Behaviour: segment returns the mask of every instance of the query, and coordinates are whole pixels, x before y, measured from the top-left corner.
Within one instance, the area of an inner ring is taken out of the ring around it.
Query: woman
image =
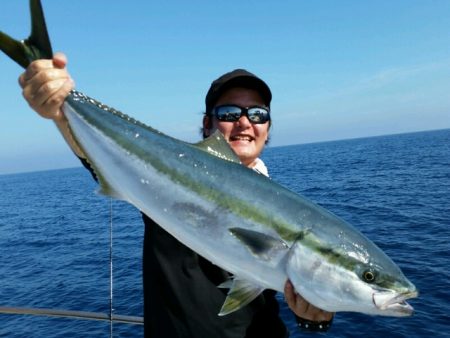
[[[204,259],[172,237],[148,217],[143,215],[145,227],[143,267],[144,309],[145,337],[287,337],[289,333],[279,317],[279,310],[274,291],[267,290],[247,306],[226,316],[216,316],[226,297],[226,291],[217,287],[229,277],[228,273]],[[203,136],[207,137],[217,130],[221,132],[243,164],[263,174],[267,174],[267,169],[259,157],[268,140],[271,121],[270,111],[271,91],[264,81],[244,70],[236,70],[220,77],[212,83],[205,100],[206,110],[203,120]],[[54,121],[68,144],[86,167],[90,169],[81,150],[71,136],[67,121],[61,108],[65,98],[74,87],[74,83],[66,69],[67,59],[63,54],[56,54],[52,60],[39,60],[32,62],[19,79],[25,99],[38,114]],[[326,330],[330,325],[333,314],[315,308],[294,291],[292,284],[287,280],[284,291],[287,303],[295,315],[300,326],[316,330]]]

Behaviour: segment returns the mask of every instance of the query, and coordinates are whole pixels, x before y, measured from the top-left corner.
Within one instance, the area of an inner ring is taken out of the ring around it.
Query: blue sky
[[[263,78],[271,87],[274,97],[272,108],[274,123],[271,146],[426,130],[450,128],[450,1],[361,1],[241,0],[215,1],[211,0],[171,1],[113,1],[109,0],[75,1],[42,0],[54,51],[62,51],[68,54],[70,71],[77,84],[77,89],[170,135],[188,141],[197,141],[200,137],[199,130],[205,94],[212,80],[223,73],[236,68],[246,68]],[[0,54],[0,174],[75,166],[79,165],[66,146],[51,121],[40,119],[23,101],[17,79],[22,69],[4,56]],[[2,0],[0,6],[0,30],[18,38],[26,38],[29,33],[28,1],[22,0]]]

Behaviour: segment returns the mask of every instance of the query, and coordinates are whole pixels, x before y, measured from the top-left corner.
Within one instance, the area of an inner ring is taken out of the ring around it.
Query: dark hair
[[[205,106],[206,110],[203,114],[203,118],[201,130],[201,133],[204,139],[208,136],[205,132],[205,119],[208,119],[208,129],[211,129],[211,114],[214,106],[222,94],[229,89],[239,87],[256,90],[262,97],[266,106],[270,108],[272,96],[269,86],[260,78],[244,69],[237,69],[224,74],[212,82],[205,98]],[[269,129],[272,125],[271,119],[269,122]]]

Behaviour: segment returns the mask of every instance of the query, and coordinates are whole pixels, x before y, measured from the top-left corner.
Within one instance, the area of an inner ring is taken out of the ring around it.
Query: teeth
[[[238,136],[234,136],[233,135],[232,140],[241,140],[250,141],[252,140],[251,137],[247,136],[243,136],[237,135]]]

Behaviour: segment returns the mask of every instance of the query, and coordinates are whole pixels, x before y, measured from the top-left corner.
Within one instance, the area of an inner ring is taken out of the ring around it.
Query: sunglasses
[[[245,115],[249,120],[252,124],[263,124],[270,120],[270,113],[268,108],[260,107],[261,106],[246,107],[246,108],[234,105],[222,105],[214,108],[213,113],[219,121],[228,122],[235,122],[239,120],[241,116]]]

